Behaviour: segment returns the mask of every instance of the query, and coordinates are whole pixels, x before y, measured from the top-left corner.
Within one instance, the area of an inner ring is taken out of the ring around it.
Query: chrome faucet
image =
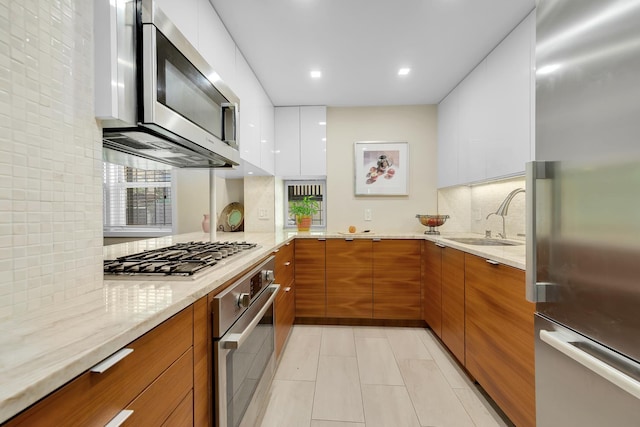
[[[526,189],[518,188],[509,193],[500,205],[496,211],[497,212],[492,212],[487,215],[486,220],[492,215],[496,215],[502,217],[502,233],[497,233],[501,238],[506,239],[505,221],[505,217],[508,213],[508,209],[514,197],[519,193],[524,193]]]

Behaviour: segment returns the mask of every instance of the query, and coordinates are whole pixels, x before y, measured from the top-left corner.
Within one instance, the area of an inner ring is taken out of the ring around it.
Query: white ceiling
[[[210,0],[215,9],[275,106],[298,105],[355,106],[430,104],[437,103],[460,81],[534,8],[535,0]],[[322,70],[322,79],[313,80],[309,77],[312,69]],[[397,76],[400,67],[411,67],[411,72],[406,76]]]

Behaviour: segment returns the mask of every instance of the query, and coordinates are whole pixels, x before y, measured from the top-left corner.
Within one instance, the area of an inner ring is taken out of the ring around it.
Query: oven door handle
[[[241,347],[245,340],[249,337],[273,302],[280,288],[280,284],[273,284],[268,287],[266,291],[271,293],[271,294],[266,302],[251,322],[242,332],[230,334],[221,342],[224,349],[237,349]]]

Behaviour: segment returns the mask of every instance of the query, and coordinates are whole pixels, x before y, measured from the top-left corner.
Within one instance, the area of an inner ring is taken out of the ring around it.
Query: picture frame
[[[354,195],[359,196],[403,196],[408,195],[409,160],[408,146],[407,142],[359,141],[354,143]]]

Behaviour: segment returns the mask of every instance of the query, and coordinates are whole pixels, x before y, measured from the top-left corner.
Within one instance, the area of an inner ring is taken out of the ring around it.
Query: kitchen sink
[[[464,244],[484,246],[512,246],[523,245],[523,242],[517,242],[498,239],[484,238],[455,238],[451,237],[446,239]]]

